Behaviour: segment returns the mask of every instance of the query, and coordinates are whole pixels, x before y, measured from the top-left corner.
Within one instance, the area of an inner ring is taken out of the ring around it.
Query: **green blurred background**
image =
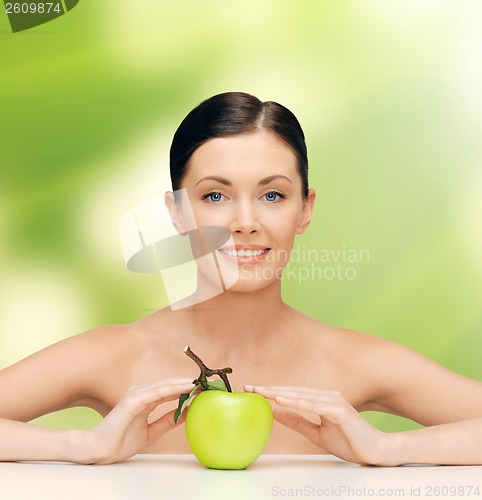
[[[309,232],[298,239],[299,249],[335,252],[330,262],[293,262],[283,290],[287,302],[325,323],[359,330],[404,343],[458,372],[481,380],[482,326],[482,140],[482,3],[478,0],[268,1],[244,1],[82,0],[75,9],[55,21],[19,34],[12,34],[3,8],[0,20],[0,368],[10,364],[51,343],[100,324],[130,322],[167,303],[160,277],[127,272],[118,236],[118,219],[135,205],[168,189],[168,151],[173,132],[186,113],[202,100],[218,92],[240,90],[283,103],[295,112],[305,129],[310,156],[311,184],[318,192],[316,212]],[[46,425],[88,427],[99,419],[92,411],[73,409],[38,420]],[[411,424],[395,417],[373,414],[367,418],[385,430],[411,428]],[[300,279],[299,270],[313,265],[324,272],[322,279]],[[345,250],[347,258],[335,260],[338,251]],[[334,280],[328,269],[340,267]],[[348,256],[366,256],[350,263]]]

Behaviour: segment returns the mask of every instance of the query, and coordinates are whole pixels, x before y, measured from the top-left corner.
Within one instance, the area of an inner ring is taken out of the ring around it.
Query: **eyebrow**
[[[266,185],[273,181],[274,180],[278,179],[282,179],[286,180],[291,183],[292,183],[291,178],[290,180],[287,176],[281,175],[277,174],[279,175],[273,175],[260,180],[258,183],[258,185]]]
[[[215,181],[227,186],[231,186],[233,184],[227,179],[222,177],[214,176],[207,176],[203,178],[196,182],[195,186],[196,186],[202,182],[204,181],[211,180]]]
[[[227,186],[232,186],[232,182],[227,179],[223,177],[215,176],[207,176],[196,182],[196,186],[204,181],[211,180],[215,181]],[[263,186],[268,184],[273,181],[277,179],[282,179],[286,180],[291,183],[293,182],[287,177],[283,175],[278,174],[274,175],[261,179],[258,183],[258,185]]]

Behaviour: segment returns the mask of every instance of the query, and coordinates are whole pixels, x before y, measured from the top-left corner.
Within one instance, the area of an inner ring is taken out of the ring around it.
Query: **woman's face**
[[[271,133],[263,130],[254,133],[211,139],[197,149],[190,158],[181,187],[186,189],[197,226],[221,226],[230,230],[233,243],[225,245],[216,251],[217,260],[223,263],[238,266],[239,276],[231,291],[249,291],[259,289],[280,278],[292,250],[295,235],[303,233],[310,221],[315,194],[311,189],[306,200],[302,195],[302,184],[297,165],[297,159],[292,150]]]

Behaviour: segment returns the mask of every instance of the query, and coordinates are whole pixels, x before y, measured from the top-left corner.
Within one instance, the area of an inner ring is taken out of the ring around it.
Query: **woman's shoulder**
[[[153,319],[148,316],[130,323],[102,325],[66,339],[58,344],[55,359],[63,359],[67,363],[74,364],[82,379],[85,387],[85,392],[104,404],[108,408],[112,407],[128,388],[134,384],[150,382],[150,373],[157,364],[162,365],[164,348],[167,341],[164,335],[156,335]],[[162,328],[164,315],[155,323]],[[156,364],[152,358],[158,356]]]
[[[107,364],[116,361],[119,357],[134,356],[139,349],[147,335],[151,321],[148,316],[130,323],[122,324],[107,324],[93,327],[85,331],[66,338],[49,347],[48,349],[58,351],[62,351],[66,354],[70,352],[77,358],[85,357],[85,362],[91,361],[93,363],[101,361]]]
[[[396,350],[401,352],[409,350],[397,342],[368,333],[363,332],[348,328],[326,324],[297,310],[292,310],[290,323],[295,331],[299,334],[306,336],[306,340],[316,344],[323,344],[324,348],[330,348],[337,351],[343,352],[345,356],[351,353],[356,357],[362,355],[372,357],[383,357],[389,352],[393,354]]]
[[[182,313],[165,308],[153,312],[130,323],[122,324],[113,324],[97,326],[87,331],[66,339],[62,342],[62,346],[75,352],[87,354],[91,360],[105,360],[112,366],[119,363],[130,364],[144,361],[146,356],[155,355],[164,359],[166,352],[172,349],[172,345],[182,343],[182,334],[185,330],[185,319]]]

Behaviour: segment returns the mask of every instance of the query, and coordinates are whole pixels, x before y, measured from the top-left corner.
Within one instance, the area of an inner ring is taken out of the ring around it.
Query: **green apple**
[[[256,393],[228,392],[220,390],[205,390],[194,397],[187,411],[185,427],[188,442],[196,458],[208,468],[219,469],[245,469],[257,459],[267,445],[272,431],[273,417],[271,405],[265,398]]]

